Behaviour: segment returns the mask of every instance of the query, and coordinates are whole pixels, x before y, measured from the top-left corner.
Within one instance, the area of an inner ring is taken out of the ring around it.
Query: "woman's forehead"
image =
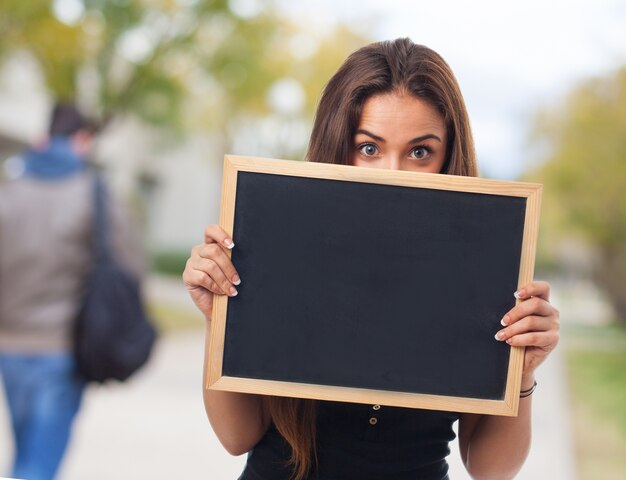
[[[389,132],[393,132],[399,129],[403,131],[414,131],[421,134],[428,132],[433,133],[445,134],[445,125],[443,117],[430,103],[407,94],[388,93],[370,97],[364,103],[359,121],[359,128],[366,129],[370,128]]]

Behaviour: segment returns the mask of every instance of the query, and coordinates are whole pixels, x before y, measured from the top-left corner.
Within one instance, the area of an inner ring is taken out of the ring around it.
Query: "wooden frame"
[[[227,232],[233,232],[237,178],[239,172],[252,172],[301,177],[445,190],[527,198],[518,286],[531,282],[533,276],[542,187],[538,184],[480,179],[479,178],[362,168],[330,164],[322,164],[233,156],[226,156],[224,163],[220,225]],[[511,347],[504,400],[493,400],[364,389],[223,376],[222,371],[228,302],[228,296],[215,296],[214,301],[207,369],[206,388],[229,391],[328,400],[441,410],[512,416],[517,415],[524,354],[524,348]]]

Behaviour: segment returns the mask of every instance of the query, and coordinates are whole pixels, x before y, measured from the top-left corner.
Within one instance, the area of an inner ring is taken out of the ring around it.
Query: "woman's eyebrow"
[[[442,142],[439,136],[432,134],[427,134],[422,136],[417,137],[409,141],[408,144],[414,144],[422,142],[425,140],[432,139]],[[360,128],[356,130],[355,134],[362,134],[366,135],[379,142],[385,143],[385,139],[370,132],[364,129]]]
[[[379,142],[384,143],[385,143],[385,140],[383,138],[376,135],[364,129],[357,129],[355,133],[356,134],[363,134],[368,136]]]
[[[422,142],[425,140],[430,139],[434,139],[440,142],[441,144],[441,139],[436,135],[432,134],[429,134],[418,137],[417,137],[408,142],[409,144],[413,144]]]

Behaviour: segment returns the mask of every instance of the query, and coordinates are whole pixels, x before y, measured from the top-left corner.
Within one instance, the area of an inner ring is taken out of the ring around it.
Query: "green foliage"
[[[0,54],[8,54],[10,46],[27,49],[37,58],[52,91],[61,99],[73,98],[75,79],[83,54],[80,44],[80,28],[65,25],[54,18],[50,3],[42,0],[38,0],[31,2],[25,2],[18,0],[5,0],[0,5],[0,30],[3,40],[3,47]]]
[[[581,326],[564,328],[567,350],[566,355],[572,403],[572,420],[575,438],[579,479],[608,478],[622,478],[626,462],[626,329],[622,326]]]
[[[609,415],[615,419],[616,425],[621,431],[623,436],[626,437],[626,349],[612,351],[586,351],[570,352],[569,362],[572,373],[574,387],[580,400],[590,404],[599,416]]]
[[[52,1],[4,0],[0,5],[0,30],[4,36],[0,56],[19,49],[29,51],[39,63],[50,91],[58,98],[82,100],[94,108],[102,119],[108,120],[120,113],[131,112],[152,124],[180,127],[183,101],[189,93],[189,75],[194,69],[180,65],[201,66],[201,74],[216,77],[221,84],[220,97],[229,96],[231,109],[261,111],[260,94],[280,72],[276,62],[267,62],[273,38],[271,33],[279,30],[279,19],[268,10],[251,19],[243,19],[231,12],[226,1],[199,0],[195,2],[164,0],[129,0],[125,1],[83,0],[84,12],[71,24],[63,23],[55,14]],[[234,67],[243,72],[244,81],[234,82],[228,71]],[[89,80],[81,82],[81,74]]]
[[[553,228],[546,235],[553,241],[566,235],[576,234],[595,250],[598,260],[594,274],[597,282],[608,294],[621,320],[626,321],[626,260],[626,134],[626,67],[609,76],[588,81],[574,90],[559,108],[541,113],[538,117],[535,128],[534,141],[547,149],[548,153],[545,165],[529,177],[545,184],[544,215]]]
[[[290,46],[290,39],[303,31],[276,11],[274,1],[261,2],[262,9],[254,15],[243,17],[232,11],[228,0],[82,0],[83,11],[67,19],[56,9],[64,0],[3,0],[0,4],[0,60],[14,51],[27,51],[38,61],[50,92],[57,98],[77,101],[93,115],[106,122],[121,114],[131,113],[151,124],[181,131],[217,131],[228,149],[229,122],[239,117],[258,117],[268,113],[267,91],[277,80],[289,76],[299,81],[305,88],[307,99],[303,115],[310,118],[323,84],[349,52],[368,41],[344,27],[329,33],[327,40],[317,37],[318,48],[311,58],[299,58]]]
[[[567,224],[580,232],[592,242],[604,245],[613,245],[623,242],[626,237],[626,198],[623,193],[626,186],[626,80],[626,67],[608,78],[589,81],[574,91],[560,110],[543,116],[538,123],[537,134],[539,139],[547,142],[552,151],[548,163],[540,173],[549,185],[548,194],[554,194],[563,206]]]
[[[189,251],[173,250],[164,251],[156,252],[152,257],[152,270],[158,273],[171,276],[181,277],[190,253]]]

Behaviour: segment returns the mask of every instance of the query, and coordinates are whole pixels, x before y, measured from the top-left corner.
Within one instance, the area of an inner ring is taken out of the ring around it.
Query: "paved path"
[[[202,328],[169,335],[161,339],[151,363],[129,383],[89,389],[77,423],[72,443],[61,472],[60,480],[107,480],[236,479],[246,459],[230,457],[222,448],[212,432],[205,415],[201,398],[201,381],[204,335]],[[561,358],[557,351],[538,373],[539,386],[535,394],[534,439],[530,457],[518,479],[575,480],[568,422],[568,404]],[[6,471],[10,450],[5,404],[0,396],[0,475]],[[463,471],[455,443],[452,448],[450,477],[454,480],[463,480],[469,478]],[[167,286],[150,287],[153,292]],[[185,301],[184,295],[170,297]]]

